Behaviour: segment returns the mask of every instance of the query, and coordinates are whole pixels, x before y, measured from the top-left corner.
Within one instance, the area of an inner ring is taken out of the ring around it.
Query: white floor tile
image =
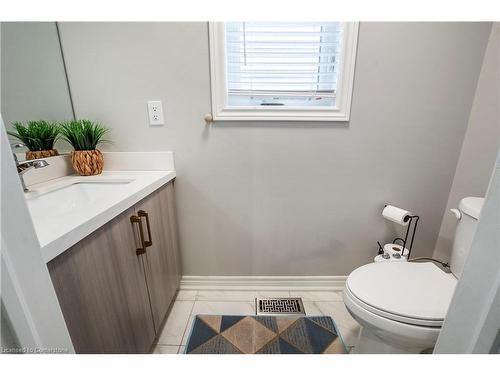
[[[197,301],[240,301],[244,302],[247,301],[251,301],[255,298],[253,293],[250,291],[229,291],[207,290],[199,290],[197,297]]]
[[[353,329],[348,329],[341,326],[337,327],[340,331],[341,336],[346,346],[355,346],[357,343],[357,341],[359,333],[361,327],[359,326]]]
[[[275,298],[290,297],[290,293],[287,291],[258,291],[260,290],[250,291],[247,290],[243,291],[227,291],[205,290],[198,291],[197,300],[202,301],[234,301],[253,302],[257,298]]]
[[[315,302],[316,305],[322,313],[324,315],[331,316],[334,320],[338,326],[349,329],[355,329],[359,327],[359,325],[352,317],[346,308],[343,302],[337,302]]]
[[[175,345],[179,346],[181,342],[193,307],[195,303],[194,301],[176,301],[173,306],[158,340],[157,344],[162,345]]]
[[[255,313],[255,303],[251,301],[196,301],[193,308],[192,315],[203,314],[228,315],[251,315]]]
[[[153,350],[153,354],[177,354],[179,350],[179,346],[171,345],[156,345]]]
[[[312,302],[321,301],[342,301],[342,296],[340,292],[326,291],[291,291],[290,293],[291,297],[300,297],[304,301],[314,301]]]
[[[321,311],[319,309],[314,302],[312,302],[304,301],[303,303],[306,314],[306,316],[319,316],[323,315]]]
[[[255,291],[254,293],[256,298],[288,298],[290,297],[290,293],[289,291],[281,290],[271,291],[273,290],[264,290],[262,291]]]
[[[196,300],[197,294],[198,291],[194,290],[179,290],[176,297],[176,300],[179,301],[185,300],[192,301]]]
[[[184,335],[182,339],[181,346],[186,346],[191,333],[195,317],[193,314],[189,319]]]

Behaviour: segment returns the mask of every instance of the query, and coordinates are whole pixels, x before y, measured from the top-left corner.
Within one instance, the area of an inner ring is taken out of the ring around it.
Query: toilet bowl
[[[451,273],[444,272],[433,263],[393,262],[370,263],[354,270],[347,279],[343,294],[344,303],[352,316],[362,326],[354,349],[354,353],[419,353],[432,351],[444,320],[469,249],[483,202],[482,198],[470,197],[462,199],[459,206],[460,213],[459,222],[456,230],[451,259]]]
[[[456,284],[457,280],[452,274],[446,273],[431,263],[386,262],[388,263],[372,263],[358,268],[349,276],[344,289],[344,303],[351,314],[358,322],[362,326],[359,343],[356,347],[356,352],[379,353],[419,353],[433,347],[436,341]],[[362,340],[365,335],[367,340]]]

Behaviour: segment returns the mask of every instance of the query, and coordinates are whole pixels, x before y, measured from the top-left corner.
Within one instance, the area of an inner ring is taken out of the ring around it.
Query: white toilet
[[[456,229],[450,265],[452,273],[446,273],[431,262],[420,263],[414,262],[393,262],[371,263],[358,268],[349,275],[344,290],[344,303],[353,317],[362,326],[355,349],[355,353],[414,353],[429,352],[434,347],[451,300],[457,281],[461,274],[471,243],[484,198],[469,197],[461,200],[458,210],[452,210],[460,221]]]

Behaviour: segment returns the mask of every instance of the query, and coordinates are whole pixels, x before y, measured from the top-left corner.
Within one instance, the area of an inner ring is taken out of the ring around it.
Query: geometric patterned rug
[[[190,354],[345,354],[347,351],[334,322],[331,317],[320,316],[316,317],[263,316],[196,315],[185,353]]]

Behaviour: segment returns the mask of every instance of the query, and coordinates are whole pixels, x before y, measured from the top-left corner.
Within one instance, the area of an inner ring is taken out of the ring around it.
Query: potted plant
[[[72,120],[60,124],[60,131],[63,139],[72,145],[74,149],[71,153],[71,159],[73,167],[80,175],[85,176],[96,175],[102,173],[103,165],[103,155],[96,147],[100,144],[107,142],[103,137],[109,130],[102,125],[89,120]]]
[[[25,123],[21,122],[14,122],[13,125],[15,131],[8,131],[9,135],[17,139],[21,142],[29,149],[26,152],[26,159],[30,160],[54,156],[58,155],[58,151],[54,148],[54,144],[59,137],[59,128],[56,124],[48,122],[44,120],[38,120],[36,121],[29,121]]]

